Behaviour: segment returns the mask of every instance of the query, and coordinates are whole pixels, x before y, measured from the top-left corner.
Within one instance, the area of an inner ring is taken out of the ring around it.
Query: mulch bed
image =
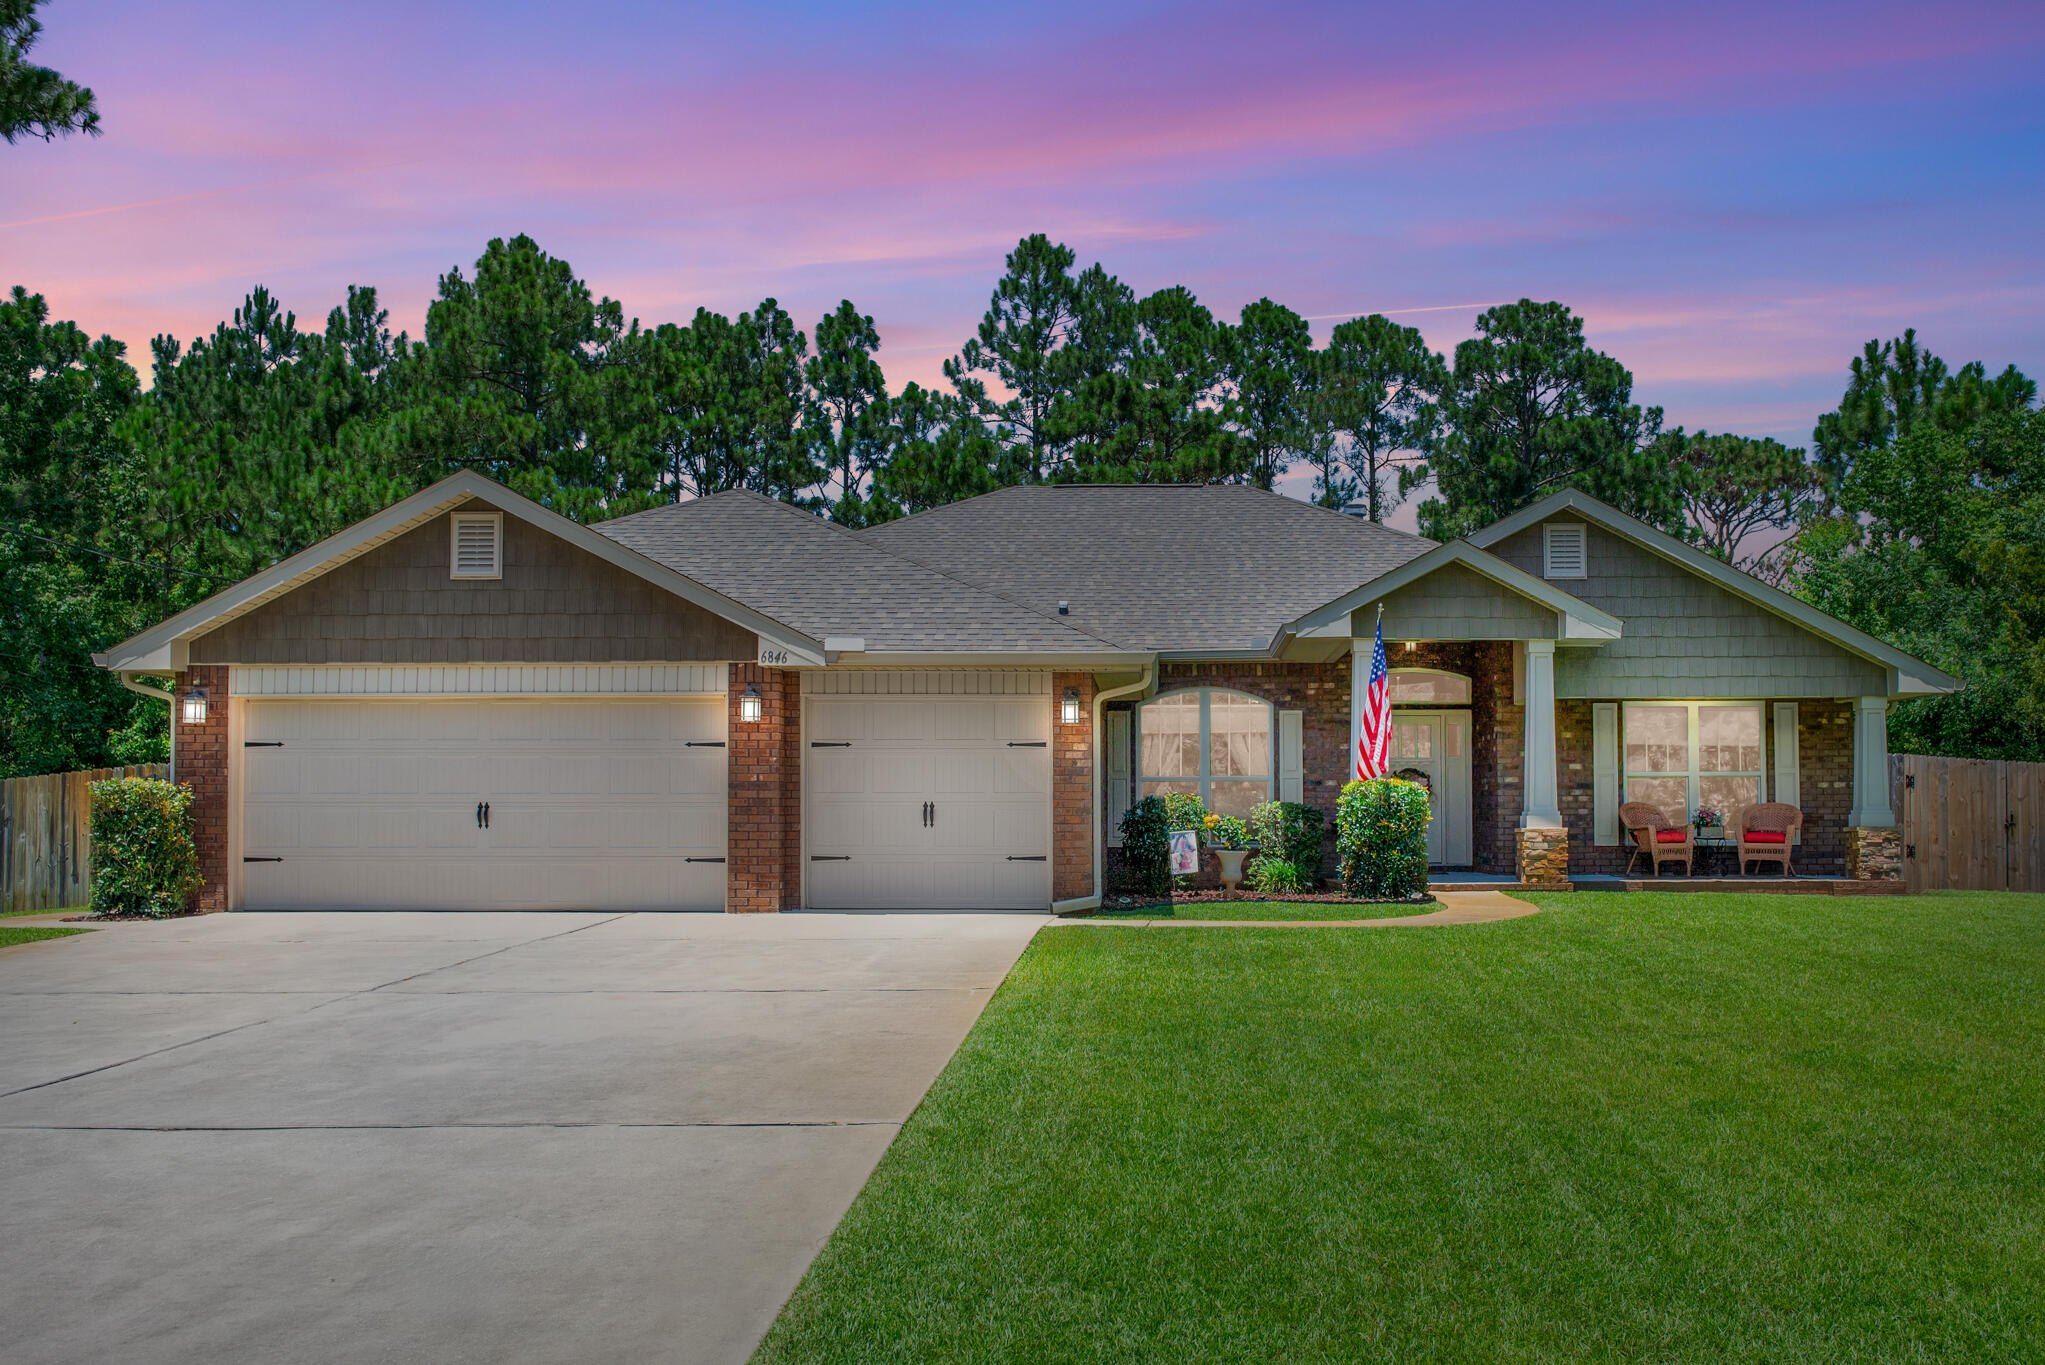
[[[1311,893],[1289,894],[1263,893],[1245,890],[1196,889],[1173,892],[1169,903],[1173,905],[1192,905],[1237,902],[1269,902],[1304,904],[1397,905],[1406,906],[1438,903],[1432,894],[1418,893],[1404,898],[1357,898],[1338,893]],[[1111,893],[1103,897],[1102,911],[1125,911],[1157,907],[1166,904],[1156,898],[1128,893]]]
[[[89,914],[65,917],[60,923],[150,922],[189,917],[194,917],[204,912],[197,910],[185,910],[171,915],[155,916],[136,913],[95,915]]]

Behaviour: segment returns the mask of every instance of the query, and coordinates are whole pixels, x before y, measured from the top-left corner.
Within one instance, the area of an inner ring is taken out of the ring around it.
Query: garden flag
[[[1382,634],[1382,608],[1380,604],[1372,662],[1365,694],[1354,765],[1356,779],[1368,780],[1387,776],[1392,714],[1390,704],[1387,659]]]

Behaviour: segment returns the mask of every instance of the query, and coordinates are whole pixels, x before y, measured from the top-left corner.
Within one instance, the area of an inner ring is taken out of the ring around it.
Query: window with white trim
[[[1584,579],[1587,575],[1587,531],[1584,523],[1548,523],[1543,526],[1544,563],[1542,576],[1547,579]]]
[[[1142,795],[1187,794],[1197,795],[1210,811],[1244,818],[1257,805],[1272,799],[1274,712],[1270,704],[1253,697],[1220,689],[1198,689],[1162,696],[1144,704],[1138,712],[1140,785]]]
[[[475,580],[502,578],[502,513],[485,513],[453,513],[450,518],[450,554],[451,578]]]
[[[1624,800],[1658,805],[1672,821],[1685,822],[1702,806],[1714,807],[1725,818],[1763,798],[1763,708],[1760,702],[1628,702],[1624,708]]]
[[[1388,679],[1390,700],[1395,704],[1468,706],[1472,701],[1471,680],[1466,676],[1436,669],[1395,669],[1389,671]]]

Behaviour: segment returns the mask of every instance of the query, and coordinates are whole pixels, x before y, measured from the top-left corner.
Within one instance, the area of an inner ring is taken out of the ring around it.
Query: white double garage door
[[[249,698],[241,703],[239,770],[241,903],[250,908],[721,910],[725,902],[728,804],[727,705],[723,694],[613,697]],[[1049,712],[1047,697],[818,697],[805,707],[803,762],[804,903],[814,908],[1044,908],[1050,903]]]

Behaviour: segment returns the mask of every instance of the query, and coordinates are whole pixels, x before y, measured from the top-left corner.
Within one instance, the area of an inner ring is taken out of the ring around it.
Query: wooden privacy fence
[[[1905,890],[1967,889],[2045,891],[2045,763],[1944,758],[1915,755],[1890,756],[1891,800],[1903,830]]]
[[[154,764],[0,780],[0,909],[16,912],[82,907],[89,901],[91,866],[89,827],[91,782],[114,777],[167,778],[168,765]]]

